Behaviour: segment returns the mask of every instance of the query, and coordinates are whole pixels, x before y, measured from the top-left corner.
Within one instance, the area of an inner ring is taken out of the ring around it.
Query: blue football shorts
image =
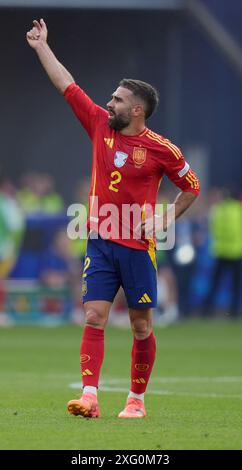
[[[129,308],[140,309],[144,309],[157,306],[157,277],[155,253],[154,248],[148,251],[133,249],[99,237],[98,239],[88,239],[87,250],[84,265],[82,283],[82,298],[84,303],[88,301],[98,300],[113,301],[121,285],[122,286],[126,297]]]

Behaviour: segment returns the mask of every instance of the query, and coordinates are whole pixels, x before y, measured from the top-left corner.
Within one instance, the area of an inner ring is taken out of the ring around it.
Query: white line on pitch
[[[230,383],[242,381],[242,377],[167,377],[159,378],[160,377],[152,379],[152,383],[167,383],[200,382],[226,382]],[[237,395],[229,394],[220,394],[212,392],[209,393],[207,392],[202,393],[182,391],[159,390],[155,390],[149,389],[147,394],[166,396],[184,396],[212,398],[235,398],[242,399],[242,395],[236,394]],[[127,392],[130,380],[126,379],[111,378],[100,381],[100,390],[114,393]],[[81,389],[82,385],[80,382],[68,384],[71,389]],[[123,385],[127,385],[126,389]]]
[[[167,377],[152,377],[151,382],[154,383],[174,383],[195,382],[202,383],[206,382],[225,383],[238,383],[242,382],[242,376],[230,376],[212,377],[206,376],[202,377],[188,376],[169,376]],[[110,378],[106,378],[101,380],[99,385],[115,385],[126,384],[130,382],[130,378]]]

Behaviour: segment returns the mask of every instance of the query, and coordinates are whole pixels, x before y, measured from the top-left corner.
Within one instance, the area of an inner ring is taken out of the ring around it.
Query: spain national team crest
[[[146,159],[147,150],[146,148],[138,147],[134,147],[133,152],[133,159],[136,168],[139,168],[145,163]]]
[[[123,167],[127,160],[128,156],[129,155],[125,153],[120,151],[116,151],[115,155],[114,156],[114,162],[115,166],[119,168]]]
[[[87,282],[84,280],[82,280],[82,296],[85,296],[87,293]]]

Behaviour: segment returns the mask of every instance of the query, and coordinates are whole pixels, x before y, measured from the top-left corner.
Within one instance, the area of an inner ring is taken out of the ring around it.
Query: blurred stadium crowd
[[[54,178],[49,174],[30,171],[21,177],[18,186],[2,174],[0,181],[0,324],[15,322],[20,323],[59,323],[65,321],[83,322],[82,306],[80,298],[81,287],[80,282],[86,246],[86,240],[71,240],[67,237],[66,228],[69,220],[66,214],[67,207],[61,195],[56,191]],[[223,318],[225,315],[236,319],[242,311],[242,285],[241,281],[242,259],[242,191],[236,193],[230,188],[212,187],[203,193],[194,206],[176,222],[176,245],[171,251],[157,251],[158,277],[158,307],[154,314],[155,322],[161,325],[167,325],[180,319],[198,316]],[[117,324],[126,324],[127,320],[125,298],[120,290],[116,298],[110,319]],[[73,194],[73,202],[87,204],[89,185],[87,178],[79,182]],[[165,183],[159,195],[158,203],[171,202],[174,197],[174,189]]]

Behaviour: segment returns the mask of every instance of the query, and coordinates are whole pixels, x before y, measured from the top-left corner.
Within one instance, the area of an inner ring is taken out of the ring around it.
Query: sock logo
[[[140,363],[136,364],[135,363],[135,368],[138,372],[139,371],[143,372],[148,370],[149,368],[149,364],[146,363],[142,364],[138,364]]]
[[[138,379],[133,379],[133,383],[141,384],[145,384],[146,382],[144,378],[136,378]]]
[[[87,362],[90,361],[90,356],[86,354],[81,354],[80,359],[80,363],[82,364]]]
[[[93,374],[89,369],[85,369],[82,374],[84,376],[92,376]]]

